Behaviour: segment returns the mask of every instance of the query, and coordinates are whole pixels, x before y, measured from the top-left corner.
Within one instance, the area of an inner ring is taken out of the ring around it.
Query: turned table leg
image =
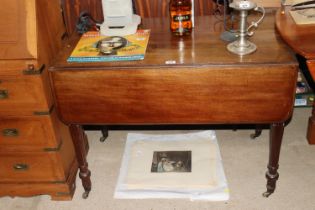
[[[252,134],[250,136],[251,139],[255,139],[261,135],[262,131],[262,126],[260,125],[256,125],[255,128],[255,132]]]
[[[83,198],[87,198],[91,189],[91,182],[90,177],[91,173],[89,169],[88,168],[88,164],[86,158],[87,152],[85,143],[87,138],[81,125],[70,125],[70,130],[75,150],[77,159],[79,166],[80,171],[79,172],[79,177],[81,178],[83,187],[85,191],[82,196]]]
[[[307,135],[307,139],[310,145],[311,144],[315,144],[315,101],[313,104],[312,112],[312,116],[310,117],[309,118],[308,124]]]
[[[274,192],[276,187],[276,183],[279,177],[279,175],[277,171],[279,166],[278,161],[279,163],[279,158],[282,140],[283,136],[284,128],[284,123],[272,123],[270,127],[270,135],[269,152],[269,156],[268,171],[266,172],[267,184],[267,190],[263,195],[264,197],[268,197],[270,195]]]
[[[101,131],[102,133],[102,137],[100,139],[101,142],[104,142],[108,136],[108,130],[107,126],[102,126]]]
[[[307,139],[309,144],[315,144],[315,102],[314,100],[312,109],[312,113],[311,117],[309,117],[307,133]],[[309,72],[311,75],[313,82],[315,81],[315,60],[308,60],[306,61],[307,65],[307,68]],[[313,90],[314,92],[314,87]]]

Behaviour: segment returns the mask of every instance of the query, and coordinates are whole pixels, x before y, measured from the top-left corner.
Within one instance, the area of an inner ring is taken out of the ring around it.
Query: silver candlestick
[[[255,33],[253,29],[258,27],[258,25],[263,19],[265,15],[265,11],[263,7],[257,7],[256,3],[250,1],[244,0],[240,0],[242,1],[235,1],[229,5],[232,8],[239,11],[240,20],[239,27],[238,39],[235,41],[227,45],[227,49],[231,52],[238,55],[246,55],[255,52],[257,48],[255,44],[247,40],[247,36],[251,36]],[[262,17],[257,21],[256,22],[252,22],[250,26],[248,28],[247,25],[247,19],[248,13],[251,9],[252,10],[258,11],[262,13]]]

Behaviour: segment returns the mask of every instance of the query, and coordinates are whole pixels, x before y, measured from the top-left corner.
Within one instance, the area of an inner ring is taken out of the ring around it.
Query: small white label
[[[305,99],[295,99],[295,106],[306,106],[307,104],[307,100]]]
[[[239,4],[239,8],[244,9],[250,8],[250,2],[248,1],[240,1]]]
[[[174,60],[169,60],[165,61],[165,64],[176,64],[176,61]]]

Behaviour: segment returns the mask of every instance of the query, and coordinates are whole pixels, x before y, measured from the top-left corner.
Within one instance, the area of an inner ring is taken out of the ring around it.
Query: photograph
[[[164,172],[191,172],[191,151],[154,151],[153,154],[152,164],[151,168],[151,172],[159,173]]]

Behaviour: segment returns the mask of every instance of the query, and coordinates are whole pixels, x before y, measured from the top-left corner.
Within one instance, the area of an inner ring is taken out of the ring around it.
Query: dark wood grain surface
[[[151,124],[184,123],[268,123],[287,120],[291,115],[294,97],[297,64],[288,47],[279,39],[278,35],[274,30],[273,13],[269,15],[251,40],[258,45],[258,51],[250,55],[241,57],[230,53],[226,49],[226,43],[218,39],[221,32],[220,24],[215,17],[206,16],[196,19],[196,27],[192,36],[180,38],[171,35],[166,19],[145,19],[143,26],[152,30],[144,61],[87,63],[68,63],[66,60],[77,42],[79,37],[74,38],[69,47],[62,51],[55,64],[50,68],[58,109],[63,120],[68,123],[73,122],[80,124]],[[175,61],[176,64],[166,64],[167,61]]]
[[[290,7],[286,7],[284,12],[278,11],[276,15],[276,27],[279,33],[283,39],[294,51],[296,53],[304,57],[306,61],[299,61],[302,62],[306,62],[306,66],[304,63],[301,65],[306,67],[309,72],[314,82],[315,76],[315,24],[299,25],[295,24],[295,23],[289,12]],[[308,142],[311,144],[315,144],[315,106],[313,103],[313,108],[312,115],[309,119],[307,135]]]
[[[315,59],[315,24],[297,25],[292,18],[289,13],[290,8],[288,7],[286,10],[284,14],[282,14],[279,9],[276,15],[276,26],[281,36],[285,41],[288,45],[294,49],[294,51],[303,56],[307,59]]]
[[[276,64],[297,64],[289,48],[285,43],[281,41],[279,35],[274,30],[274,14],[269,14],[258,29],[255,34],[250,40],[256,44],[258,48],[257,52],[246,56],[241,57],[233,54],[226,50],[227,43],[221,40],[219,36],[222,32],[223,28],[222,22],[211,16],[198,17],[196,20],[196,25],[191,36],[183,37],[177,37],[172,35],[169,29],[169,18],[153,18],[143,19],[143,23],[142,28],[147,29],[151,29],[151,33],[145,57],[143,61],[133,61],[98,63],[69,63],[66,61],[78,41],[79,37],[73,37],[67,49],[64,49],[57,58],[55,63],[51,69],[53,71],[69,69],[73,68],[77,69],[94,68],[110,69],[114,68],[129,67],[137,68],[154,67],[159,66],[159,68],[166,67],[172,67],[172,65],[167,65],[165,61],[176,61],[175,67],[184,66],[189,67],[219,65],[229,65]]]
[[[151,34],[145,58],[141,61],[118,62],[80,63],[70,63],[66,61],[80,37],[73,37],[69,44],[56,59],[55,63],[50,69],[50,73],[57,107],[60,116],[63,121],[70,125],[72,135],[80,168],[80,176],[85,191],[82,198],[87,198],[91,188],[90,172],[86,158],[86,152],[84,148],[86,139],[82,125],[87,124],[187,124],[231,124],[250,123],[255,124],[266,123],[270,124],[270,152],[267,174],[267,190],[263,195],[267,197],[274,192],[279,175],[277,171],[281,144],[285,123],[292,115],[297,75],[297,63],[293,54],[275,31],[274,24],[274,14],[270,12],[251,40],[257,45],[258,49],[255,53],[242,57],[228,52],[226,48],[227,43],[223,42],[219,37],[222,31],[222,23],[212,16],[196,17],[196,26],[191,36],[183,37],[172,36],[169,29],[169,22],[167,18],[157,18],[143,19],[143,28],[151,28]],[[168,64],[170,60],[174,64]]]
[[[2,0],[0,10],[0,111],[0,197],[6,196],[15,197],[26,197],[46,194],[51,196],[53,200],[71,200],[74,193],[75,187],[75,177],[78,170],[78,166],[72,141],[68,127],[59,120],[55,111],[49,78],[48,66],[63,44],[65,29],[60,8],[60,0]]]

